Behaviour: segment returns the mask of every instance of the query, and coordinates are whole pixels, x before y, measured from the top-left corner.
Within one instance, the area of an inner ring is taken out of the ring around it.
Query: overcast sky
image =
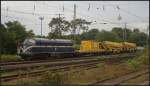
[[[146,32],[149,22],[149,2],[147,1],[1,1],[1,23],[4,24],[5,22],[19,20],[23,26],[24,24],[28,31],[32,29],[36,35],[40,35],[40,27],[41,29],[39,17],[44,15],[43,26],[43,35],[47,35],[50,31],[48,25],[48,24],[51,20],[54,17],[58,17],[57,13],[58,14],[64,14],[60,16],[62,17],[66,17],[64,18],[69,21],[73,19],[74,11],[74,4],[76,4],[77,8],[76,10],[77,14],[76,13],[76,18],[81,18],[94,22],[89,26],[91,30],[93,28],[97,28],[100,30],[105,29],[103,30],[108,30],[108,31],[112,29],[112,27],[124,27],[124,23],[126,22],[127,23],[127,27],[132,29],[135,28],[139,28],[140,30],[141,31]],[[121,18],[121,20],[118,20],[119,14]],[[100,24],[102,23],[108,23],[106,24]],[[64,6],[64,11],[63,9]]]

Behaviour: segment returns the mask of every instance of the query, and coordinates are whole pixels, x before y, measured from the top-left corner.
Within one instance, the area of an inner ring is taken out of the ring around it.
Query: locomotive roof
[[[63,39],[53,39],[41,38],[34,38],[31,40],[35,40],[35,42],[40,42],[47,43],[51,42],[56,43],[72,43],[72,41],[71,40]]]

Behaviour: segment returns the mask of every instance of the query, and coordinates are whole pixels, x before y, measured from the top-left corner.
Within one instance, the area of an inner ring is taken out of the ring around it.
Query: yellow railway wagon
[[[81,41],[80,48],[81,49],[76,52],[79,52],[81,54],[95,54],[99,55],[103,53],[104,54],[115,53],[113,54],[117,53],[128,52],[132,52],[136,50],[136,44],[127,42],[122,42],[120,43],[116,42],[106,41],[100,42],[92,40],[83,40],[85,41]]]
[[[136,44],[135,43],[123,42],[124,48],[125,51],[132,52],[136,51]]]
[[[105,47],[106,46],[109,51],[113,53],[119,53],[123,52],[123,44],[122,43],[112,42],[108,41],[104,41],[103,43]]]
[[[91,52],[96,53],[101,53],[105,51],[105,50],[102,45],[101,42],[99,42],[91,40],[83,40],[85,41],[81,41],[80,49],[79,52],[81,52],[85,53],[83,52],[88,53],[93,53]]]

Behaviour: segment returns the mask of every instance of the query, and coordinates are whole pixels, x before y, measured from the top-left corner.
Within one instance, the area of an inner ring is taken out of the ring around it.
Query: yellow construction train
[[[123,42],[119,42],[121,43],[117,42],[105,41],[101,42],[92,40],[83,40],[85,41],[81,41],[80,49],[76,52],[79,52],[79,54],[92,54],[96,55],[107,54],[115,54],[129,52],[135,52],[136,50],[136,45],[135,43]]]

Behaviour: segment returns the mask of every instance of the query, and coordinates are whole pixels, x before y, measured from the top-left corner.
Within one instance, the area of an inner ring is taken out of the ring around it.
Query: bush
[[[145,48],[142,54],[143,55],[138,56],[138,57],[131,60],[129,60],[127,61],[127,65],[132,68],[136,69],[142,66],[143,65],[148,65],[149,63],[148,49],[149,48]]]
[[[148,65],[149,63],[149,58],[148,51],[149,53],[148,48],[145,48],[142,55],[137,58],[137,59],[140,63],[144,65]]]
[[[23,60],[21,58],[16,56],[17,55],[2,55],[0,58],[1,61],[16,61]]]
[[[100,63],[102,64],[96,64],[96,67],[104,67],[104,63]]]
[[[80,45],[77,44],[73,45],[73,46],[75,50],[79,50],[80,49]]]
[[[52,72],[46,72],[42,77],[41,83],[44,85],[53,86],[59,86],[63,84],[63,82],[62,75],[60,73],[54,72],[56,73]]]
[[[133,69],[135,69],[139,68],[141,64],[139,62],[135,60],[128,60],[127,63],[127,65]]]

